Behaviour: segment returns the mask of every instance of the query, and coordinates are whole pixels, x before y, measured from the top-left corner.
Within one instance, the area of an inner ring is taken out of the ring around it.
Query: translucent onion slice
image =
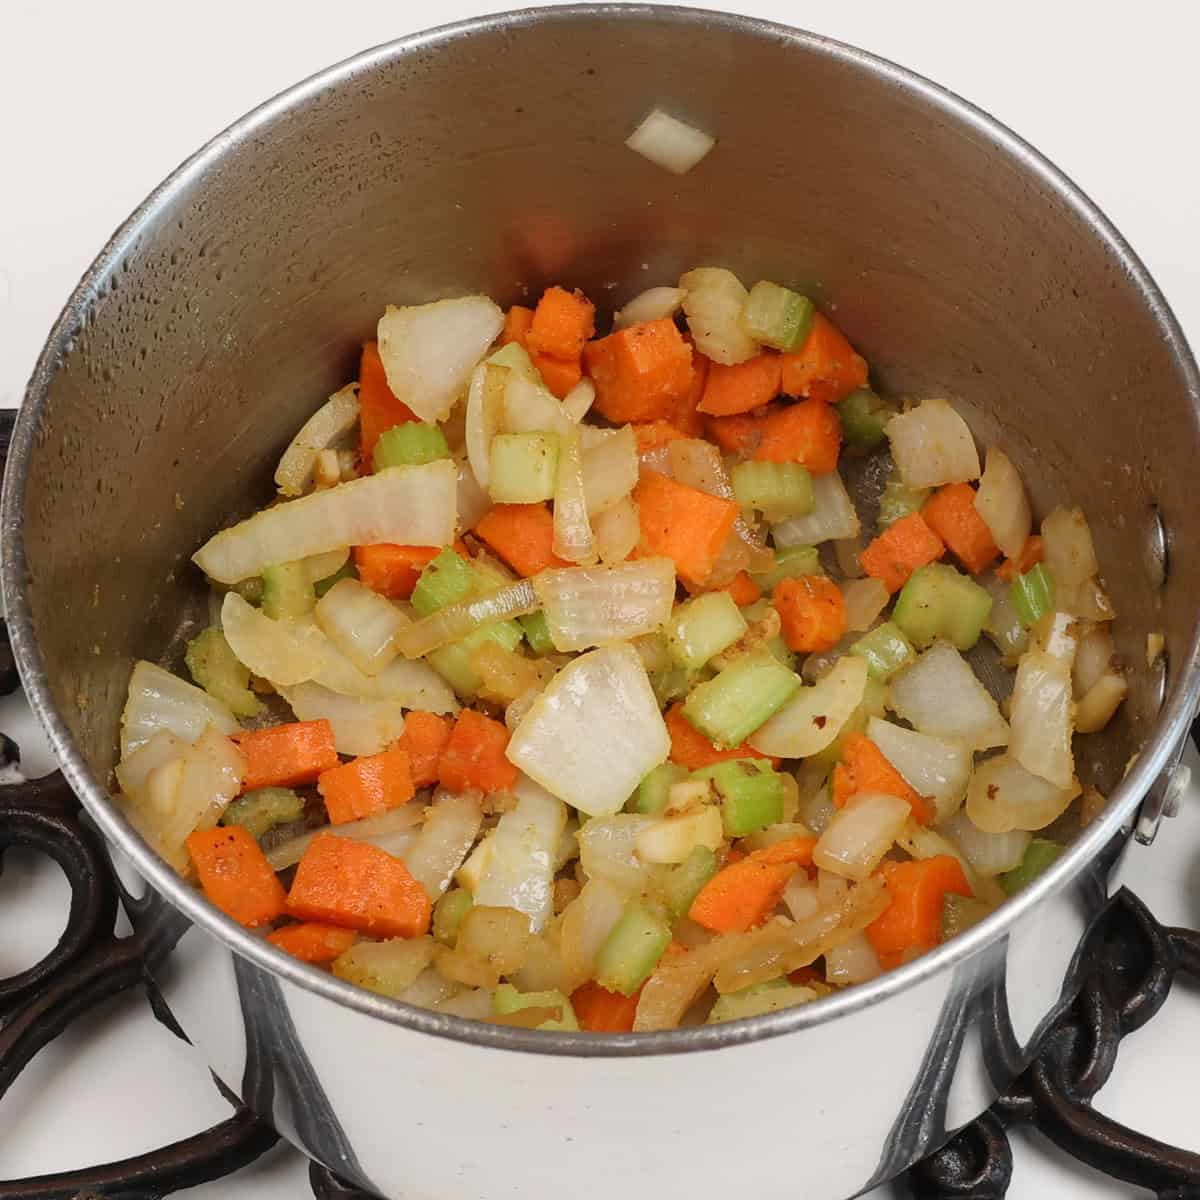
[[[1036,831],[1045,828],[1063,814],[1081,790],[1078,781],[1073,779],[1069,787],[1063,789],[1029,772],[1007,753],[988,759],[977,767],[971,779],[966,802],[966,814],[979,829],[989,833],[1007,833],[1014,830]]]
[[[854,880],[866,879],[894,844],[897,836],[908,822],[911,812],[908,802],[885,793],[861,792],[852,797],[834,817],[813,850],[813,863],[821,869]]]
[[[396,645],[406,658],[417,659],[440,647],[459,640],[478,629],[501,620],[534,612],[540,605],[530,580],[521,580],[485,595],[443,608],[401,630],[396,636]]]
[[[431,900],[436,901],[446,889],[455,873],[463,863],[475,842],[482,822],[482,796],[477,791],[458,794],[440,790],[425,812],[425,818],[419,834],[402,856],[408,871],[423,887]]]
[[[459,528],[463,531],[470,531],[492,506],[491,498],[479,484],[469,461],[457,462],[457,505]]]
[[[966,422],[948,401],[941,399],[924,400],[914,409],[893,417],[886,427],[893,458],[906,486],[913,489],[939,486],[949,483],[970,481],[980,477],[980,465],[974,439]]]
[[[1044,543],[1045,565],[1057,586],[1070,589],[1080,586],[1097,574],[1099,568],[1089,524],[1080,508],[1067,509],[1059,507],[1043,520],[1041,530]]]
[[[456,520],[457,471],[448,459],[417,466],[396,467],[263,510],[244,521],[213,536],[192,558],[210,578],[229,585],[261,573],[264,567],[297,560],[349,546],[387,543],[441,547],[453,540]]]
[[[127,795],[133,795],[141,791],[150,773],[174,759],[180,758],[192,743],[165,730],[161,729],[134,750],[128,757],[117,764],[114,772],[121,791]]]
[[[860,534],[861,523],[849,494],[838,471],[812,476],[814,506],[810,513],[772,525],[772,535],[776,546],[817,545],[825,541],[855,538]]]
[[[360,671],[330,644],[326,642],[326,652],[322,668],[314,678],[321,686],[343,695],[363,699],[395,702],[404,708],[439,713],[455,713],[459,706],[452,689],[436,671],[422,660],[409,661],[401,657],[395,659],[377,675],[369,676]]]
[[[567,433],[573,423],[564,411],[562,403],[542,384],[511,370],[504,390],[503,409],[503,431],[509,433],[553,432],[561,435]]]
[[[841,586],[845,605],[846,628],[852,632],[863,632],[872,627],[890,601],[890,594],[882,581],[872,577],[850,580]]]
[[[639,543],[641,535],[638,507],[632,496],[627,496],[599,516],[592,522],[598,551],[602,562],[611,566],[625,561]]]
[[[594,402],[596,394],[595,385],[590,379],[585,377],[578,382],[562,400],[562,407],[563,411],[571,422],[578,424],[590,410]]]
[[[987,451],[983,473],[974,503],[975,508],[988,527],[996,544],[1007,558],[1018,559],[1032,528],[1032,514],[1021,476],[1006,454],[997,447],[990,447]]]
[[[1100,731],[1107,725],[1128,693],[1128,682],[1123,675],[1114,670],[1103,675],[1078,701],[1075,711],[1075,731],[1079,733],[1092,733]]]
[[[655,107],[643,120],[626,140],[627,147],[659,166],[677,175],[686,174],[710,152],[717,142],[712,136],[660,110]]]
[[[490,451],[492,440],[503,427],[505,395],[511,372],[508,368],[488,362],[479,365],[472,374],[468,389],[465,426],[465,442],[469,465],[479,487],[485,494],[490,480]]]
[[[230,734],[239,730],[238,722],[229,708],[201,689],[147,661],[139,660],[135,664],[130,678],[127,701],[121,716],[120,752],[122,760],[128,760],[134,752],[162,730],[190,743],[195,742],[210,725],[219,733]]]
[[[246,601],[236,591],[226,593],[222,606],[222,627],[229,645],[238,659],[254,674],[267,679],[276,687],[290,686],[313,679],[320,673],[325,662],[324,637],[313,625],[272,620]]]
[[[401,630],[412,624],[400,611],[383,596],[353,579],[339,580],[316,604],[315,618],[319,627],[334,644],[359,670],[368,675],[377,675],[397,656],[396,639]]]
[[[675,595],[675,570],[673,560],[657,557],[617,565],[545,570],[529,581],[545,614],[551,638],[557,650],[564,652],[576,651],[617,641],[625,641],[662,629],[671,616]]]
[[[849,656],[841,659],[814,686],[801,688],[789,702],[755,732],[748,741],[756,750],[775,757],[798,758],[817,754],[830,745],[862,701],[868,678],[867,664],[863,659]]]
[[[639,856],[637,849],[640,838],[658,824],[658,818],[644,814],[618,813],[614,815],[596,817],[584,823],[578,834],[581,866],[589,879],[605,879],[629,894],[637,893],[647,884],[651,865]]]
[[[629,896],[606,878],[591,878],[584,886],[579,896],[567,906],[562,915],[560,934],[560,946],[564,971],[569,986],[566,990],[572,990],[593,976],[597,953],[624,911]]]
[[[867,735],[916,792],[934,799],[937,813],[935,823],[940,824],[958,809],[965,795],[973,760],[971,750],[961,742],[927,735],[873,717],[868,722]]]
[[[341,755],[359,756],[377,754],[394,742],[403,733],[404,715],[402,706],[394,701],[366,699],[342,695],[313,682],[304,682],[291,687],[279,687],[279,693],[292,709],[297,719],[303,721],[327,719],[332,727],[336,749]]]
[[[723,268],[703,267],[688,272],[679,279],[679,287],[686,293],[682,302],[690,331],[699,350],[714,361],[728,365],[744,362],[759,353],[759,344],[745,333],[739,318],[749,292],[733,273]]]
[[[1072,670],[1073,688],[1076,698],[1082,697],[1108,672],[1115,654],[1115,647],[1109,624],[1090,625],[1081,633]]]
[[[274,870],[279,871],[294,865],[299,861],[314,838],[320,833],[333,832],[339,837],[368,842],[396,857],[403,858],[415,840],[424,814],[423,805],[407,804],[376,816],[332,826],[326,825],[281,842],[265,851],[267,859]]]
[[[938,642],[891,681],[889,707],[920,732],[937,737],[961,740],[972,749],[980,750],[1009,744],[1009,729],[995,701],[959,652],[948,643]]]
[[[634,325],[673,316],[678,312],[683,303],[685,292],[680,287],[659,286],[645,290],[629,301],[614,314],[614,329],[621,329]]]
[[[883,972],[877,953],[865,933],[859,932],[838,946],[834,947],[825,955],[826,979],[829,983],[843,986],[870,981]]]
[[[584,485],[579,427],[577,426],[561,439],[559,463],[554,496],[553,533],[552,549],[557,556],[570,562],[584,564],[595,562],[597,558],[595,539],[589,522]]]
[[[588,516],[592,519],[611,508],[631,492],[638,480],[639,465],[636,438],[632,426],[625,425],[594,446],[582,452],[583,487]]]
[[[999,833],[982,831],[971,819],[967,813],[959,811],[944,827],[945,834],[953,839],[978,874],[988,877],[993,877],[1013,869],[1021,862],[1032,835],[1023,829]]]
[[[1009,743],[1009,754],[1028,771],[1046,780],[1059,789],[1069,788],[1075,775],[1071,741],[1073,733],[1073,703],[1070,665],[1042,650],[1030,650],[1020,659],[1010,705],[1011,736]]]
[[[635,845],[638,858],[647,863],[676,864],[684,862],[695,848],[702,847],[715,851],[719,849],[724,839],[723,823],[720,809],[712,805],[702,805],[683,813],[660,818],[637,836]]]
[[[279,492],[286,497],[297,497],[303,495],[311,485],[318,454],[349,434],[357,423],[359,414],[358,383],[353,383],[343,388],[330,397],[303,425],[281,457],[274,478]]]

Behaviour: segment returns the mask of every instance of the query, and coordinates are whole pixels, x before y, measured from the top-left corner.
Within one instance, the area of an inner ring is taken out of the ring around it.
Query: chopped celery
[[[534,1008],[561,1009],[560,1019],[543,1021],[535,1027],[540,1030],[570,1031],[575,1032],[579,1030],[578,1022],[570,1001],[561,991],[521,992],[510,983],[500,983],[493,995],[493,1012],[498,1015],[508,1015],[525,1009]]]
[[[315,593],[304,562],[292,562],[267,567],[262,574],[263,587],[262,610],[265,615],[274,619],[301,617],[312,611],[315,605]]]
[[[766,651],[739,658],[712,679],[695,687],[683,705],[682,713],[690,724],[718,746],[731,747],[739,745],[784,705],[801,686],[800,678]]]
[[[765,760],[748,758],[724,761],[695,771],[692,777],[711,781],[721,798],[724,833],[731,838],[743,837],[783,820],[784,786],[782,778]]]
[[[261,576],[251,576],[235,584],[233,589],[249,603],[256,606],[260,606],[263,598],[263,582]]]
[[[427,937],[395,938],[384,941],[360,941],[332,962],[332,970],[336,976],[379,994],[397,998],[431,962],[435,948],[432,938]]]
[[[861,702],[843,725],[834,741],[822,751],[806,759],[806,763],[814,764],[829,770],[842,760],[845,741],[850,734],[865,732],[871,716],[884,717],[888,696],[888,688],[883,682],[869,675]]]
[[[930,488],[911,489],[904,485],[897,473],[893,472],[880,498],[878,524],[882,530],[895,522],[920,510],[931,493]]]
[[[988,574],[985,578],[984,584],[993,600],[993,605],[987,621],[984,626],[984,632],[1001,653],[1007,663],[1014,664],[1027,647],[1029,638],[1028,632],[1022,624],[1013,601],[1010,586],[996,576]]]
[[[1011,584],[1010,593],[1012,601],[1021,622],[1025,627],[1032,627],[1044,613],[1053,607],[1055,597],[1053,579],[1042,564],[1038,563],[1029,571],[1017,576]]]
[[[558,469],[559,439],[555,433],[533,433],[499,434],[491,442],[488,492],[497,503],[536,503],[553,498]]]
[[[250,671],[235,656],[222,631],[215,626],[204,630],[187,644],[185,662],[195,682],[209,694],[226,705],[237,717],[250,717],[260,714],[264,706],[249,688]]]
[[[720,996],[710,1011],[706,1023],[712,1024],[758,1016],[816,999],[816,993],[810,988],[791,984],[783,977]]]
[[[416,612],[423,617],[450,605],[468,598],[476,582],[476,577],[472,565],[464,558],[451,548],[446,548],[424,567],[413,590],[411,601]]]
[[[962,896],[952,893],[946,893],[943,898],[941,922],[941,939],[945,941],[977,924],[990,914],[992,910],[988,904],[975,898]]]
[[[872,450],[883,442],[887,423],[896,413],[896,408],[879,397],[873,390],[864,387],[854,390],[838,404],[837,409],[845,442],[854,449]]]
[[[661,885],[664,899],[673,918],[679,920],[686,915],[699,892],[718,870],[716,854],[708,846],[696,845],[685,860],[670,871]]]
[[[539,610],[533,613],[521,616],[518,620],[527,641],[534,654],[540,656],[554,653],[555,648],[549,632],[547,620],[544,611]]]
[[[866,659],[871,677],[884,683],[915,657],[914,648],[897,625],[891,621],[886,621],[865,634],[850,646],[849,653]]]
[[[460,640],[432,651],[425,657],[428,662],[451,686],[462,699],[472,698],[479,690],[482,682],[472,663],[472,657],[475,651],[484,640],[494,640],[506,650],[513,651],[521,641],[521,627],[513,620],[504,620],[477,630]]]
[[[473,897],[471,892],[464,888],[453,888],[440,897],[434,907],[432,925],[432,933],[435,940],[444,945],[453,947],[456,942],[460,925],[473,906]]]
[[[418,421],[409,421],[386,430],[378,437],[373,454],[373,465],[376,472],[392,467],[420,465],[451,457],[449,447],[444,435],[438,426]]]
[[[685,696],[689,693],[698,677],[698,672],[679,666],[675,666],[662,670],[649,673],[650,683],[660,707],[665,707],[675,700]]]
[[[231,803],[222,815],[220,823],[225,826],[243,826],[255,839],[259,839],[276,826],[298,820],[303,816],[305,804],[302,798],[290,788],[278,787],[264,787],[246,793]]]
[[[946,638],[960,651],[967,651],[977,642],[991,610],[992,600],[988,592],[956,569],[944,563],[931,563],[916,570],[900,592],[893,613],[893,622],[917,647],[926,648],[939,638]]]
[[[667,924],[637,900],[627,904],[622,914],[602,944],[596,956],[595,980],[604,988],[629,996],[637,991],[653,971],[671,940],[671,930]]]
[[[774,283],[763,280],[754,285],[743,305],[740,321],[743,329],[757,342],[784,352],[796,351],[803,343],[810,332],[814,314],[814,305],[807,297]]]
[[[774,549],[774,564],[767,570],[752,574],[753,581],[765,592],[771,592],[778,583],[785,579],[821,573],[818,549],[814,546],[806,546],[799,545]]]
[[[1012,895],[1030,883],[1051,866],[1063,853],[1066,847],[1044,838],[1033,838],[1027,847],[1021,863],[1011,870],[999,876],[999,882],[1006,893]]]
[[[652,815],[663,812],[667,806],[671,786],[687,778],[688,771],[677,763],[665,762],[654,768],[644,777],[626,805],[626,811]]]
[[[794,670],[796,662],[796,655],[788,649],[781,633],[777,633],[759,644],[789,670]],[[763,598],[742,609],[743,615],[749,623],[753,624],[761,621],[775,611],[769,599]]]
[[[315,583],[314,588],[316,599],[322,598],[331,588],[344,579],[357,579],[358,576],[352,561],[347,561],[337,572]]]
[[[737,641],[748,629],[748,623],[727,591],[716,591],[703,594],[676,607],[667,626],[668,647],[671,655],[684,668],[698,669],[711,658]]]
[[[732,468],[730,476],[735,498],[743,508],[759,510],[771,522],[811,513],[814,502],[811,476],[805,467],[795,462],[746,461]]]

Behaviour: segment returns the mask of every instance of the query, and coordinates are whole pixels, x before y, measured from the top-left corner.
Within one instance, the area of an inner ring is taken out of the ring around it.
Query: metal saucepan
[[[1179,328],[1148,274],[1100,212],[1036,152],[970,105],[904,70],[856,50],[780,26],[695,10],[597,5],[490,16],[379,47],[306,81],[249,115],[183,165],[121,228],[82,280],[52,332],[30,383],[5,476],[3,590],[22,677],[68,776],[119,859],[137,920],[161,922],[174,945],[155,975],[175,1015],[220,1076],[312,1156],[381,1194],[454,1198],[562,1192],[584,1197],[724,1196],[732,1173],[748,1195],[791,1196],[800,1161],[808,1198],[846,1196],[902,1168],[991,1103],[1060,1001],[1065,972],[1102,889],[1107,850],[1126,836],[1147,793],[1159,797],[1200,692],[1196,661],[1200,555],[1165,556],[1165,544],[1200,539],[1191,475],[1200,452],[1200,380]],[[705,262],[726,263],[747,280],[784,275],[829,306],[890,392],[954,396],[985,443],[1000,441],[1020,465],[1040,511],[1069,500],[1085,505],[1119,619],[1118,652],[1140,665],[1149,631],[1165,632],[1170,677],[1138,669],[1120,719],[1080,757],[1111,805],[1042,880],[973,931],[905,968],[826,1000],[744,1023],[651,1035],[553,1035],[479,1025],[381,999],[293,961],[227,920],[146,850],[106,791],[131,660],[170,658],[201,590],[187,557],[214,529],[266,500],[276,456],[312,408],[347,379],[382,307],[475,290],[509,303],[565,279],[604,304]],[[718,149],[692,174],[677,179],[628,152],[622,139],[658,103],[719,137]],[[245,1083],[247,1061],[263,1052],[273,1071]]]

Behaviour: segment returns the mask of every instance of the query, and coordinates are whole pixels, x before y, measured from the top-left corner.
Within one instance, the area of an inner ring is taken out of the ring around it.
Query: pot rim
[[[16,662],[29,702],[43,725],[66,778],[108,840],[121,849],[144,879],[196,924],[246,960],[327,999],[410,1030],[496,1049],[579,1057],[632,1057],[720,1049],[806,1030],[877,1004],[967,960],[1001,939],[1047,897],[1068,885],[1113,839],[1127,834],[1129,819],[1185,735],[1200,700],[1200,624],[1193,627],[1189,651],[1147,742],[1111,798],[1107,809],[1038,881],[970,930],[907,965],[871,981],[805,1005],[731,1023],[655,1033],[627,1034],[549,1033],[488,1025],[415,1007],[373,994],[300,962],[222,915],[144,844],[90,770],[54,704],[37,643],[25,587],[26,572],[21,515],[30,462],[56,365],[67,357],[107,281],[141,233],[177,194],[203,176],[231,148],[270,128],[275,120],[345,81],[422,52],[483,33],[519,31],[537,23],[596,19],[705,27],[788,44],[869,75],[974,132],[1048,188],[1099,239],[1151,311],[1200,414],[1200,374],[1176,317],[1142,262],[1099,208],[1040,152],[981,109],[947,89],[888,60],[839,41],[766,20],[711,10],[641,4],[586,3],[541,9],[523,9],[472,18],[426,30],[363,51],[296,84],[246,114],[183,162],[124,222],[82,277],[52,328],[29,380],[10,446],[2,493],[0,582]]]

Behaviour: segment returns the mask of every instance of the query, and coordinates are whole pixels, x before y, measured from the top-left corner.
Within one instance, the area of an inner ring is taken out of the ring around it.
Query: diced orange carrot
[[[632,1032],[641,990],[628,997],[618,992],[611,992],[594,982],[588,982],[575,990],[570,998],[580,1028],[591,1033]]]
[[[778,408],[763,419],[760,441],[752,454],[755,460],[777,462],[798,462],[813,474],[827,474],[837,469],[841,437],[841,424],[835,411],[825,402],[813,398]]]
[[[787,395],[807,397],[834,404],[856,389],[866,385],[868,378],[867,362],[853,348],[840,330],[822,314],[816,313],[808,336],[798,352],[782,355],[782,389]]]
[[[747,743],[728,749],[720,749],[692,726],[682,714],[682,700],[669,707],[664,717],[671,741],[670,760],[685,767],[690,771],[728,760],[751,758],[763,759],[777,765],[779,761],[757,751]]]
[[[381,433],[397,425],[417,420],[416,415],[390,390],[376,341],[370,341],[363,344],[359,374],[360,468],[368,472],[372,470],[374,447]]]
[[[267,940],[293,957],[308,963],[317,964],[331,962],[349,949],[356,942],[357,935],[353,930],[319,922],[303,922],[283,926],[268,935]]]
[[[834,768],[832,796],[835,807],[842,808],[853,795],[863,792],[883,793],[901,798],[909,803],[914,818],[923,824],[929,824],[935,819],[936,809],[931,799],[918,794],[872,741],[863,733],[849,733],[842,739],[842,761]]]
[[[767,415],[780,410],[779,406],[771,406],[763,411],[726,417],[707,417],[704,424],[706,436],[727,453],[745,459],[752,458],[762,443]]]
[[[890,593],[898,592],[917,568],[941,558],[945,551],[945,546],[919,513],[913,513],[895,522],[879,535],[860,553],[859,562],[865,574],[882,580]]]
[[[763,863],[771,864],[790,863],[804,867],[812,866],[814,850],[818,840],[814,837],[799,836],[787,839],[751,853],[749,857]]]
[[[376,544],[354,547],[353,556],[359,580],[366,586],[388,597],[406,600],[411,594],[424,565],[438,555],[440,548],[409,546],[390,544]]]
[[[1044,559],[1044,543],[1041,535],[1031,535],[1026,540],[1018,560],[1007,559],[996,568],[996,575],[1010,583],[1019,575],[1029,571]]]
[[[414,709],[406,715],[403,732],[395,745],[408,752],[413,784],[417,788],[430,786],[438,782],[441,755],[450,738],[453,726],[452,721],[446,717]]]
[[[579,357],[568,360],[559,359],[537,352],[531,352],[531,360],[541,375],[545,385],[557,398],[562,399],[579,383],[583,375],[582,363]]]
[[[673,441],[684,439],[690,436],[666,420],[657,420],[652,422],[632,424],[639,454],[645,454],[668,444]]]
[[[534,317],[534,310],[522,305],[513,305],[507,311],[501,335],[501,344],[505,345],[514,342],[526,348],[528,336]]]
[[[515,785],[518,773],[516,767],[504,756],[510,738],[508,730],[502,722],[487,717],[472,709],[463,709],[439,760],[439,777],[442,785],[455,792],[476,789],[486,792],[507,790]]]
[[[670,317],[634,325],[588,343],[583,350],[584,364],[596,387],[595,410],[612,423],[645,422],[670,418],[676,406],[689,396],[693,384],[692,351]]]
[[[322,832],[313,839],[300,860],[287,900],[287,912],[298,919],[337,925],[382,938],[418,936],[428,931],[433,906],[422,884],[413,878],[402,861],[369,843]]]
[[[703,419],[697,409],[704,393],[711,361],[692,346],[691,381],[686,395],[675,403],[668,417],[670,423],[688,437],[701,437],[703,430]]]
[[[941,918],[944,896],[948,893],[969,897],[972,892],[959,861],[948,854],[925,859],[900,862],[884,862],[880,870],[892,903],[864,932],[884,965],[896,965],[914,952],[918,953],[933,949],[940,941]]]
[[[783,637],[790,650],[803,653],[821,652],[830,649],[838,643],[846,632],[847,620],[843,592],[833,581],[822,575],[807,575],[780,581],[773,590],[772,602],[780,617]]]
[[[412,798],[415,793],[409,756],[406,750],[395,746],[376,754],[359,757],[322,773],[317,780],[318,789],[325,803],[331,823],[340,824],[369,817],[400,806]]]
[[[233,825],[193,832],[187,839],[186,844],[205,895],[213,904],[242,925],[252,927],[272,921],[285,911],[285,894],[281,884],[254,837],[242,826]]]
[[[700,586],[707,580],[740,511],[735,501],[712,496],[653,471],[644,470],[633,494],[638,505],[641,534],[641,550],[648,555],[662,555],[674,559],[678,575]]]
[[[544,292],[535,310],[527,339],[528,350],[560,360],[578,360],[585,343],[594,333],[595,306],[579,291],[569,292],[558,286],[552,286]]]
[[[752,854],[743,860],[727,865],[715,874],[698,893],[688,912],[690,919],[710,930],[720,933],[743,932],[761,923],[777,905],[787,884],[799,868],[794,862],[765,862]]]
[[[938,489],[922,507],[921,514],[927,524],[967,569],[972,574],[979,574],[992,564],[1001,553],[987,525],[975,507],[975,490],[969,483],[961,482],[946,485]]]
[[[721,590],[728,591],[737,606],[742,607],[755,603],[762,596],[762,591],[758,584],[744,570],[738,572],[732,581]]]
[[[268,786],[292,787],[313,783],[322,772],[337,766],[339,761],[331,725],[325,718],[313,721],[295,722],[232,735],[246,761],[246,773],[242,784],[243,793]]]
[[[713,362],[709,369],[706,387],[698,407],[699,412],[715,416],[727,416],[745,413],[767,404],[780,393],[780,355],[767,350],[741,364],[727,365]]]
[[[477,522],[474,532],[492,550],[523,577],[530,577],[549,567],[565,567],[571,565],[553,554],[553,516],[544,504],[503,504],[494,506]]]

